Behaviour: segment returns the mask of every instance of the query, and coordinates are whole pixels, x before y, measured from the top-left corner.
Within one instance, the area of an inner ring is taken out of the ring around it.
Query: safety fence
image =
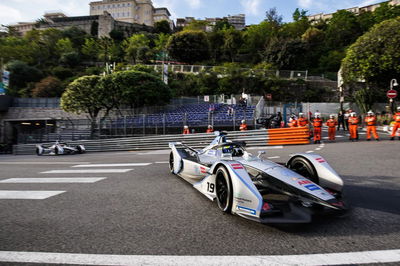
[[[215,134],[190,134],[188,135],[167,135],[159,136],[137,137],[128,138],[110,139],[89,140],[75,141],[69,142],[68,145],[73,146],[80,144],[84,145],[88,152],[122,151],[156,150],[160,150],[169,149],[169,142],[182,142],[194,148],[202,148],[206,146],[215,138]],[[279,145],[269,139],[275,137],[275,131],[270,135],[268,130],[252,130],[243,132],[239,131],[228,132],[229,139],[236,141],[245,141],[248,147],[272,145]],[[13,146],[13,151],[15,155],[23,155],[34,154],[36,145],[34,144],[21,144]],[[297,144],[289,142],[285,144]],[[291,133],[285,133],[288,135]]]
[[[287,145],[304,144],[308,144],[310,143],[309,136],[309,128],[307,127],[301,127],[297,128],[290,128],[268,129],[267,132],[267,145]]]

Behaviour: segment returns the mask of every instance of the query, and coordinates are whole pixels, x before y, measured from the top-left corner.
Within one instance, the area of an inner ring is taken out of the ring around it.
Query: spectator
[[[239,127],[240,131],[247,131],[248,130],[247,125],[245,120],[242,120],[241,122],[240,129]]]
[[[212,125],[208,125],[208,129],[207,129],[206,133],[213,133],[214,131],[213,126]]]
[[[186,124],[184,127],[183,134],[190,134],[190,131],[188,126]]]
[[[234,111],[232,106],[229,105],[227,110],[227,114],[228,116],[232,116],[233,115],[233,111]]]
[[[349,121],[351,110],[347,110],[345,114],[344,115],[344,121],[345,129],[343,130],[347,130],[345,131],[349,130]]]
[[[276,118],[277,126],[282,128],[283,127],[282,122],[283,120],[281,112],[278,112]]]
[[[340,129],[341,124],[344,131],[345,129],[345,123],[343,111],[339,111],[338,116],[338,125],[337,130],[339,131]]]

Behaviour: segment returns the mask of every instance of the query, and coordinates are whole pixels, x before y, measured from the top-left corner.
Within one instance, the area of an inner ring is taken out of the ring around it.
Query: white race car
[[[81,154],[85,153],[85,147],[82,145],[78,145],[74,147],[70,146],[66,143],[61,143],[57,140],[53,145],[49,146],[46,146],[42,144],[36,146],[36,154],[39,156],[46,154],[53,155]]]
[[[216,200],[219,208],[224,212],[236,214],[245,218],[263,223],[310,223],[313,215],[326,213],[340,215],[344,214],[348,209],[342,198],[343,181],[322,156],[314,154],[296,154],[284,165],[260,158],[266,152],[260,152],[258,157],[252,155],[245,150],[245,144],[241,142],[234,142],[227,140],[226,133],[215,132],[217,136],[210,145],[201,150],[196,150],[182,143],[169,143],[171,150],[169,161],[169,166],[171,173],[180,176],[191,184],[199,191],[211,200]]]

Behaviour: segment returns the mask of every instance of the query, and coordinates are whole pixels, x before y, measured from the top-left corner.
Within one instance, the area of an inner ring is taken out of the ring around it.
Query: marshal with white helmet
[[[284,165],[260,158],[264,152],[260,152],[258,157],[248,153],[245,149],[245,143],[227,140],[226,133],[215,132],[216,138],[205,149],[197,150],[182,143],[170,143],[171,152],[169,159],[169,166],[171,173],[180,176],[208,198],[217,202],[218,206],[223,212],[235,214],[245,218],[263,223],[309,223],[314,215],[325,213],[330,213],[340,215],[346,211],[347,207],[342,198],[343,181],[322,156],[314,154],[296,154]]]

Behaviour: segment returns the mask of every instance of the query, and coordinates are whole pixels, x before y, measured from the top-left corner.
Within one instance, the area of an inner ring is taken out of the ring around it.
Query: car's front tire
[[[303,157],[298,156],[293,158],[289,161],[289,162],[287,166],[288,168],[306,178],[317,184],[319,184],[319,178],[316,170],[312,164],[307,159]]]
[[[233,191],[232,184],[229,173],[225,167],[221,166],[217,169],[215,176],[216,175],[215,183],[216,187],[216,198],[218,206],[223,212],[227,213],[231,213],[233,198]]]

